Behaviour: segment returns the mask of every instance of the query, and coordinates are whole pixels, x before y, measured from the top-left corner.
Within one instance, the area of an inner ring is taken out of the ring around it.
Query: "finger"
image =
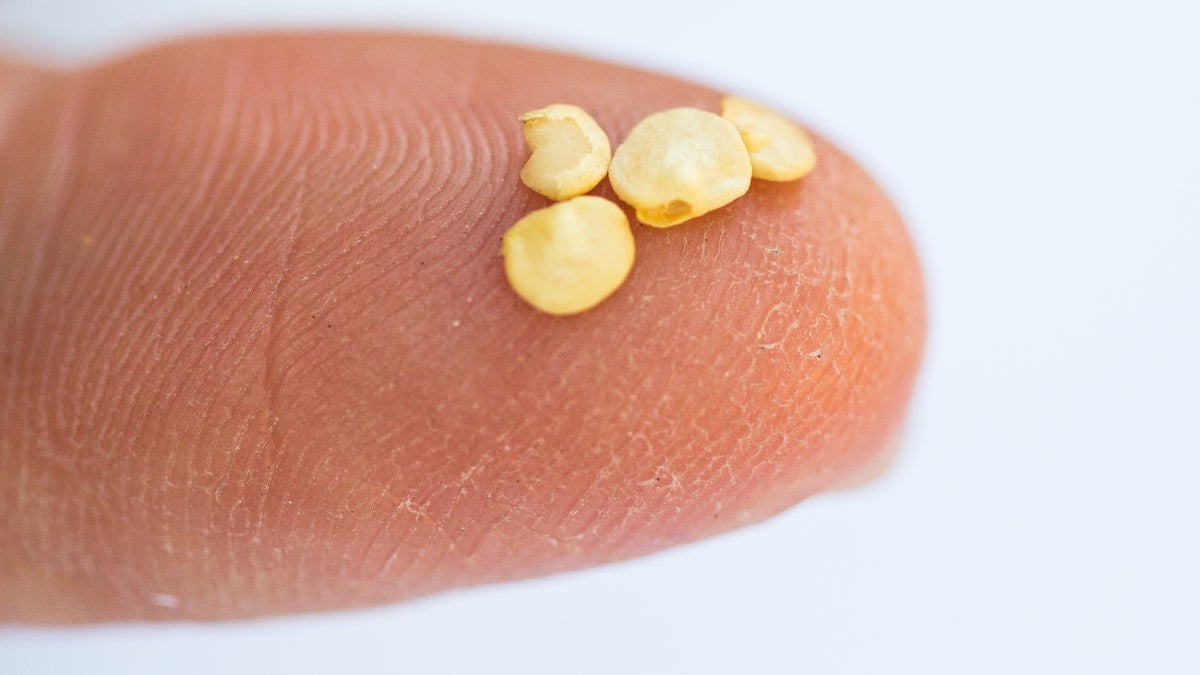
[[[396,601],[453,587],[539,575],[640,555],[754,522],[873,467],[902,416],[923,345],[923,299],[915,256],[895,210],[869,178],[834,147],[818,140],[819,168],[801,183],[754,183],[744,199],[669,231],[635,226],[638,259],[628,283],[600,308],[568,319],[538,314],[508,289],[496,251],[505,228],[545,201],[517,181],[526,154],[516,115],[552,102],[570,102],[590,110],[616,141],[649,112],[686,104],[716,111],[720,93],[665,77],[552,53],[426,37],[371,35],[229,37],[168,46],[70,76],[38,77],[5,125],[0,163],[0,444],[0,615],[9,620],[210,619],[351,607]]]

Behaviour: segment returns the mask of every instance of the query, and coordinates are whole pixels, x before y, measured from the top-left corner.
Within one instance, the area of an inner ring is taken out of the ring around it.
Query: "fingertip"
[[[745,198],[668,231],[634,226],[638,260],[624,287],[598,308],[570,318],[545,316],[524,303],[508,288],[496,249],[504,229],[546,201],[519,184],[526,153],[516,115],[553,102],[575,103],[594,115],[616,144],[641,117],[683,104],[716,111],[720,93],[667,77],[547,52],[427,37],[372,35],[231,37],[167,46],[74,77],[88,85],[69,135],[21,138],[24,153],[71,141],[70,186],[54,209],[25,201],[0,215],[47,264],[0,288],[11,312],[4,343],[18,346],[2,372],[22,396],[4,412],[16,469],[0,476],[0,493],[22,518],[10,525],[24,561],[95,589],[93,616],[160,616],[156,595],[179,597],[178,617],[217,618],[377,604],[460,586],[548,573],[642,554],[763,518],[873,465],[902,416],[922,350],[924,314],[919,268],[899,216],[878,187],[848,157],[818,138],[818,169],[796,184],[755,181]],[[36,408],[74,412],[48,420],[21,414]],[[78,503],[116,494],[116,504]]]

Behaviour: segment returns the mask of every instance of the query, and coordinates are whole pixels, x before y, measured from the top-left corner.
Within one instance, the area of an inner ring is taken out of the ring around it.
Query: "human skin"
[[[924,340],[924,301],[917,259],[897,212],[870,178],[838,149],[817,137],[818,168],[798,183],[754,182],[748,194],[725,208],[666,231],[634,225],[638,259],[626,284],[603,305],[575,317],[548,317],[522,302],[507,285],[498,253],[501,234],[521,216],[550,203],[518,181],[527,154],[517,115],[553,102],[571,102],[591,112],[616,143],[644,115],[679,105],[718,111],[721,93],[656,74],[545,52],[424,36],[312,34],[241,36],[171,44],[84,70],[54,73],[10,64],[0,74],[0,621],[35,622],[240,618],[391,603],[451,588],[547,574],[638,556],[756,522],[821,491],[860,482],[884,465],[914,383]],[[612,198],[606,181],[594,193]]]

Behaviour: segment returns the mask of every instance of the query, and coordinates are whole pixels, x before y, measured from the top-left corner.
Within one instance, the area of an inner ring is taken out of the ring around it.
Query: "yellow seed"
[[[530,213],[512,226],[504,236],[501,250],[509,282],[518,295],[539,310],[556,315],[576,314],[594,307],[614,293],[630,273],[634,258],[634,240],[624,211],[614,203],[601,197],[580,196]]]
[[[799,179],[813,170],[816,164],[816,156],[812,141],[806,132],[784,116],[762,106],[738,97],[728,96],[722,102],[722,117],[730,121],[738,129],[749,153],[754,177],[774,181],[786,181]]]
[[[610,181],[617,196],[635,208],[639,222],[658,227],[673,226],[723,206],[744,194],[750,186],[751,166],[747,151],[736,129],[731,123],[712,113],[693,108],[675,108],[652,114],[637,124],[614,153],[609,172]]]
[[[537,192],[557,201],[583,194],[595,187],[606,175],[611,158],[611,148],[606,134],[594,119],[583,110],[573,105],[555,104],[520,115],[524,136],[532,155],[522,169],[520,176],[525,185]]]

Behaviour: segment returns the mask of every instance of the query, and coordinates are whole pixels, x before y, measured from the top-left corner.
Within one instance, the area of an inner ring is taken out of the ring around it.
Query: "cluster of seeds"
[[[654,227],[671,227],[729,204],[749,190],[752,177],[772,181],[795,181],[810,172],[817,163],[812,141],[802,129],[780,114],[738,97],[725,97],[720,115],[694,108],[676,108],[654,113],[637,124],[614,153],[602,128],[587,112],[573,105],[555,104],[519,116],[531,155],[521,172],[521,179],[529,188],[559,203],[532,212],[512,226],[504,236],[501,250],[507,278],[518,295],[538,309],[554,315],[569,315],[591,309],[613,294],[628,276],[634,261],[634,243],[628,220],[619,205],[601,197],[583,195],[599,184],[607,173],[615,194],[635,210],[638,221]]]

